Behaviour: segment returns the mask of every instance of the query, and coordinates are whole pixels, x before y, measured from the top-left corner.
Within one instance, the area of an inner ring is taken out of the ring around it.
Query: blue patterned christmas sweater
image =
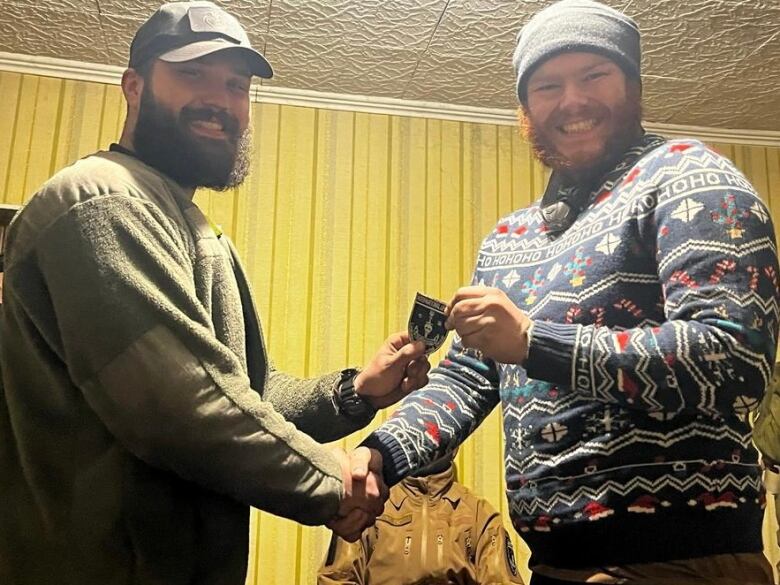
[[[386,479],[390,485],[464,441],[500,401],[503,416],[507,493],[512,523],[533,551],[532,562],[565,568],[592,567],[699,557],[714,554],[760,551],[764,496],[747,414],[758,404],[770,379],[778,330],[778,264],[771,215],[744,176],[726,159],[696,140],[664,140],[648,133],[585,199],[583,209],[569,229],[552,234],[541,217],[541,202],[502,218],[480,247],[473,283],[500,288],[535,321],[526,368],[486,360],[476,351],[463,348],[456,336],[446,358],[432,371],[427,388],[408,397],[394,415],[365,441],[383,453]]]

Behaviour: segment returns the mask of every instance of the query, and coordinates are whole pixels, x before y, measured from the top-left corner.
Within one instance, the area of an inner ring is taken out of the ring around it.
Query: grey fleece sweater
[[[339,416],[330,400],[338,372],[316,380],[300,380],[277,372],[268,364],[259,325],[243,271],[226,237],[217,238],[186,190],[133,157],[119,152],[100,152],[56,174],[26,206],[10,228],[6,259],[1,355],[3,388],[0,406],[0,583],[46,582],[56,574],[59,583],[243,583],[246,565],[249,505],[307,524],[322,524],[336,512],[343,490],[339,462],[316,440],[332,440],[356,430],[356,425]]]

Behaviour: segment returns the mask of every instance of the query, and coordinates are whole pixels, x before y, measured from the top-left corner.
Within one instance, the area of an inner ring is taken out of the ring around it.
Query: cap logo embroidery
[[[189,9],[188,14],[190,23],[190,27],[193,32],[215,32],[229,37],[239,43],[243,37],[240,25],[237,21],[226,14],[208,7],[194,7]]]
[[[215,28],[221,25],[221,19],[219,15],[214,12],[211,11],[204,13],[202,18],[205,25],[210,26],[208,27]]]

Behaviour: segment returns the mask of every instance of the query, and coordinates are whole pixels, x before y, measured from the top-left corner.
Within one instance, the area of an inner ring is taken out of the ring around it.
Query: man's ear
[[[134,69],[130,68],[124,71],[121,82],[122,90],[130,111],[138,111],[145,81],[139,72]]]

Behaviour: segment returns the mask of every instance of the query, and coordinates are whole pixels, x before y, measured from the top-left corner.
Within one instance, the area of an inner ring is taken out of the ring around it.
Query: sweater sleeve
[[[300,430],[320,442],[334,441],[350,434],[364,427],[373,420],[373,414],[361,420],[353,420],[339,413],[334,401],[335,386],[341,378],[341,370],[317,378],[307,379],[295,377],[275,369],[271,363],[268,382],[263,395],[285,419],[293,423]]]
[[[449,454],[475,430],[499,402],[499,378],[496,364],[475,350],[464,348],[456,335],[447,355],[429,375],[429,383],[422,389],[407,396],[390,418],[362,443],[366,446],[377,449],[383,457],[385,483],[391,486],[437,459]]]
[[[77,203],[39,234],[35,248],[21,262],[36,263],[39,282],[19,283],[17,304],[27,311],[10,317],[37,321],[50,349],[68,370],[72,380],[108,429],[130,452],[146,462],[261,509],[307,524],[323,524],[336,513],[343,489],[339,462],[323,447],[282,418],[250,385],[237,356],[216,339],[209,316],[198,299],[193,276],[193,267],[181,237],[169,219],[156,206],[129,196],[110,194]],[[56,321],[54,325],[44,323],[52,315]]]
[[[749,183],[731,162],[698,143],[669,143],[643,172],[661,177],[647,194],[654,202],[648,211],[637,205],[633,211],[639,240],[656,257],[657,273],[664,294],[664,322],[658,326],[639,326],[623,330],[586,325],[536,322],[534,326],[527,364],[529,377],[567,385],[593,398],[655,413],[699,412],[711,416],[743,415],[758,405],[770,379],[778,331],[777,254],[771,216]]]

